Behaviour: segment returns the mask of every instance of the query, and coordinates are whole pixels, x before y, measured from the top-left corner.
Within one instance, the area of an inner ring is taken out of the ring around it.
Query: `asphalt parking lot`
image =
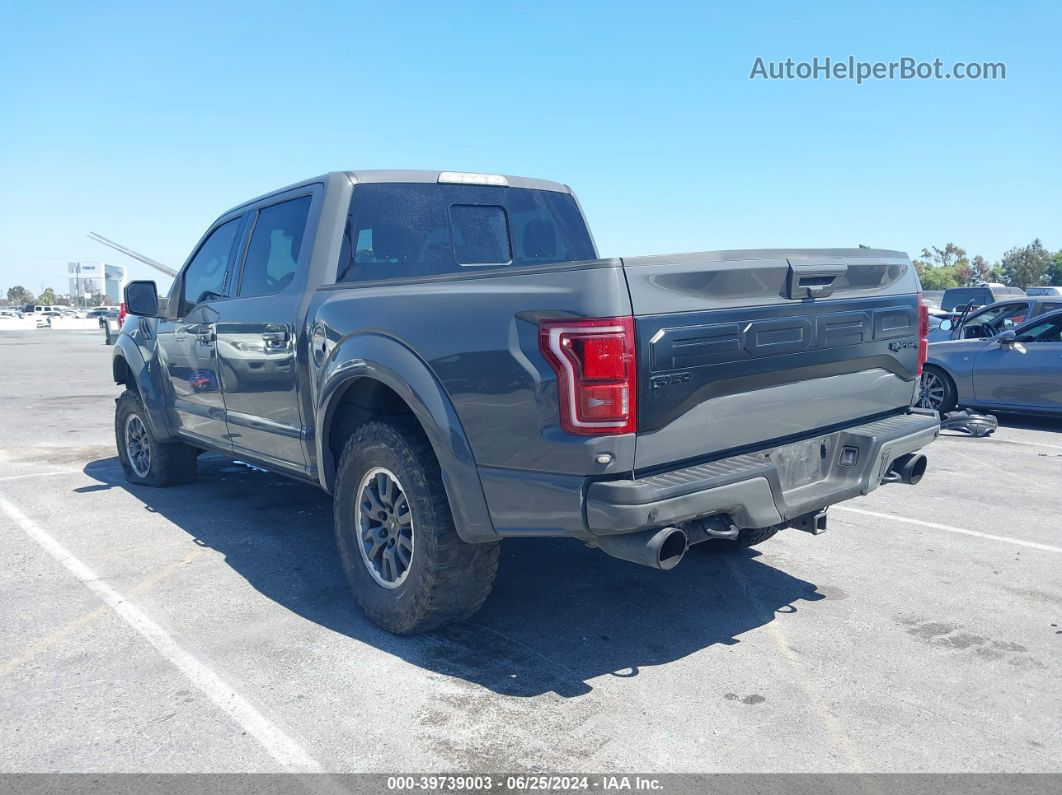
[[[352,604],[336,557],[326,494],[215,456],[203,456],[195,483],[163,490],[125,484],[114,452],[109,353],[99,333],[43,330],[0,335],[2,443],[0,447],[0,772],[263,772],[287,770],[366,771],[951,772],[1062,771],[1062,422],[1007,419],[992,439],[943,438],[929,448],[930,470],[919,487],[892,485],[830,511],[830,531],[820,538],[787,530],[757,549],[736,554],[692,554],[672,573],[643,569],[566,540],[507,542],[493,595],[474,619],[426,636],[397,639],[371,626]]]

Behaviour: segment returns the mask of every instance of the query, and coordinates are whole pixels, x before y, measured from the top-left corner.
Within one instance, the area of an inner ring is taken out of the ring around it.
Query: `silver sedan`
[[[1013,329],[1009,329],[991,338],[933,343],[929,345],[929,354],[922,378],[919,405],[946,413],[958,405],[980,409],[1026,413],[1062,414],[1062,310],[1036,317]]]

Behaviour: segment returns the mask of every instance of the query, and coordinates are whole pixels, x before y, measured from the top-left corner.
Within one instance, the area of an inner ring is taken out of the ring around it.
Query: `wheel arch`
[[[940,360],[928,360],[925,365],[925,368],[932,368],[938,370],[949,379],[956,392],[956,396],[961,399],[965,396],[964,392],[960,390],[960,385],[964,380],[956,375],[952,367]]]
[[[112,356],[112,374],[114,382],[138,393],[145,408],[150,429],[157,439],[166,440],[176,438],[172,424],[165,409],[165,392],[158,381],[157,368],[149,368],[141,350],[128,336],[123,334],[116,339]]]
[[[463,540],[471,543],[495,541],[500,537],[493,526],[470,444],[449,397],[426,363],[398,341],[378,334],[365,334],[342,340],[331,353],[320,376],[315,415],[315,443],[319,482],[326,491],[333,492],[338,455],[352,431],[369,420],[398,415],[413,416],[425,434],[439,462],[444,485],[458,531]]]

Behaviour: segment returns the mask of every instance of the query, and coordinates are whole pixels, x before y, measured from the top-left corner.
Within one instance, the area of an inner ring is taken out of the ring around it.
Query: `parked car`
[[[937,414],[913,407],[928,340],[917,275],[902,252],[866,249],[728,251],[600,260],[575,197],[565,185],[525,178],[443,172],[366,171],[329,174],[262,196],[225,213],[209,228],[161,302],[153,282],[130,282],[125,291],[128,318],[113,350],[113,378],[127,388],[116,406],[117,443],[124,476],[133,483],[170,486],[195,477],[198,452],[212,450],[312,484],[332,493],[339,556],[355,598],[372,621],[396,633],[418,632],[473,614],[491,590],[502,538],[569,535],[618,558],[666,570],[678,564],[691,544],[757,545],[787,526],[818,534],[826,528],[826,507],[893,482],[918,483],[927,464],[920,450],[940,432]]]
[[[50,323],[53,318],[59,318],[64,317],[63,313],[52,307],[48,307],[43,311],[33,313],[32,316],[35,320],[38,328],[46,327],[50,326]]]
[[[935,343],[929,346],[928,360],[923,373],[919,399],[919,406],[945,412],[960,406],[978,409],[1027,413],[1062,413],[1062,311],[1055,311],[1032,319],[1013,329],[1008,329],[991,338]]]
[[[974,287],[966,287],[950,288],[944,291],[940,304],[940,309],[947,312],[957,313],[968,307],[974,310],[1007,299],[1022,298],[1027,294],[1019,287],[1009,287],[999,284],[988,284]]]
[[[935,328],[931,320],[929,339],[930,343],[951,340],[992,337],[1004,330],[1021,324],[1026,320],[1051,311],[1062,310],[1062,295],[1056,299],[1037,297],[1015,300],[1002,301],[969,313],[960,313],[958,318],[939,318]]]
[[[1062,298],[1062,286],[1038,286],[1036,287],[1030,287],[1026,288],[1026,294],[1029,296],[1041,296],[1058,297]]]

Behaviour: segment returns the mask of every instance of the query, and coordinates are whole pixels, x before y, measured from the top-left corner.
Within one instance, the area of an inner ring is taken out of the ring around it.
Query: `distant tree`
[[[968,264],[967,253],[965,249],[949,241],[943,249],[933,246],[929,248],[924,248],[921,256],[923,260],[932,265],[942,267],[950,267],[964,263]]]
[[[976,277],[975,272],[970,262],[962,260],[951,268],[958,286],[963,287],[976,285],[978,281]]]
[[[44,305],[52,305],[56,303],[56,295],[54,289],[48,286],[37,298],[36,303]]]
[[[870,246],[859,242],[858,247],[860,249],[869,249],[872,247]]]
[[[1039,239],[1035,239],[1032,243],[1026,246],[1014,248],[1005,253],[1002,260],[1002,266],[1008,284],[1020,287],[1025,287],[1043,284],[1044,279],[1053,263],[1053,256],[1044,247]]]
[[[915,260],[914,264],[923,288],[927,290],[942,290],[954,287],[960,286],[955,275],[955,268],[930,265],[920,260]]]
[[[950,287],[967,286],[976,283],[975,269],[971,265],[965,249],[949,241],[943,249],[935,246],[923,249],[921,258],[913,261],[925,289],[946,289]]]
[[[1052,260],[1047,273],[1048,281],[1050,285],[1062,286],[1062,249],[1054,253]]]
[[[34,295],[24,287],[20,285],[16,285],[7,290],[7,298],[10,305],[22,306],[27,304],[34,303]]]
[[[985,282],[989,282],[993,281],[995,266],[991,265],[982,255],[976,255],[971,262],[975,283]]]

